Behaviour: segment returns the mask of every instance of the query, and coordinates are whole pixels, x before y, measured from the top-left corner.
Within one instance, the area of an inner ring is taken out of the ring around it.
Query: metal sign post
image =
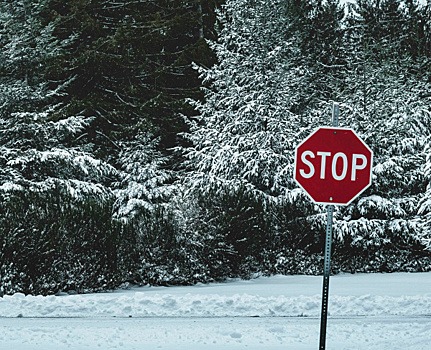
[[[339,105],[334,102],[332,108],[332,127],[319,127],[300,143],[295,149],[294,178],[298,185],[303,188],[306,193],[315,204],[327,204],[327,223],[324,254],[324,270],[320,336],[320,350],[325,350],[328,307],[331,249],[332,239],[334,205],[348,205],[371,185],[372,173],[373,152],[357,134],[351,128],[338,128],[339,112]]]
[[[319,350],[325,350],[326,346],[326,336],[327,322],[328,308],[329,290],[330,268],[331,257],[332,235],[333,219],[334,205],[327,205],[327,222],[325,243],[324,254],[324,273],[323,280],[322,301],[321,316],[320,339]],[[332,127],[338,127],[339,111],[339,107],[337,103],[333,103],[332,118]]]
[[[330,268],[331,251],[332,239],[332,231],[333,217],[334,205],[327,205],[327,223],[325,244],[324,263],[324,273],[323,282],[322,299],[321,318],[320,337],[320,341],[319,350],[325,350],[326,342],[326,334],[327,322],[328,308],[329,290]]]

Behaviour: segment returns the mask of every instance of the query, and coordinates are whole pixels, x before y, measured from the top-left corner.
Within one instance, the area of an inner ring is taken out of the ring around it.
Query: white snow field
[[[35,296],[17,294],[0,298],[0,350],[45,350],[138,349],[142,350],[161,349],[181,350],[214,349],[272,349],[289,349],[293,350],[318,349],[319,338],[322,277],[310,276],[274,276],[245,281],[233,281],[188,287],[140,287],[107,293],[81,295]],[[431,350],[431,273],[395,273],[391,274],[344,274],[330,277],[330,287],[327,349],[402,350]]]

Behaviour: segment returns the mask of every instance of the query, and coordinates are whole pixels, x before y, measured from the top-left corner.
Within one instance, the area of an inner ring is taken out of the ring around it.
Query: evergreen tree
[[[115,212],[115,217],[122,218],[127,221],[135,216],[153,212],[160,205],[164,206],[175,192],[174,186],[171,183],[173,179],[172,171],[166,170],[166,157],[164,157],[156,150],[157,140],[149,140],[149,135],[141,135],[133,142],[129,142],[119,156],[119,161],[121,165],[120,172],[120,180],[115,187],[116,200],[114,208]]]
[[[302,113],[306,115],[312,111],[317,104],[321,108],[321,103],[333,100],[337,100],[339,92],[343,90],[346,65],[347,49],[344,40],[344,25],[343,20],[345,16],[345,11],[344,7],[340,5],[338,0],[320,1],[322,0],[311,0],[307,1],[287,1],[290,15],[295,24],[295,29],[300,38],[300,60],[297,62],[305,62],[311,73],[307,83],[308,89],[298,110]]]
[[[140,2],[123,0],[119,1],[99,0],[88,3],[76,0],[65,3],[61,1],[52,1],[50,7],[53,18],[60,18],[55,32],[59,38],[67,37],[74,33],[76,38],[68,50],[68,54],[60,65],[64,68],[59,73],[75,77],[68,90],[66,114],[82,113],[97,116],[92,142],[99,146],[99,150],[103,156],[114,157],[118,153],[117,140],[132,139],[143,131],[150,132],[160,138],[162,151],[177,144],[176,133],[186,129],[180,113],[189,113],[190,109],[184,101],[186,97],[198,96],[200,83],[191,66],[191,61],[208,62],[207,56],[211,56],[204,39],[208,20],[205,11],[210,11],[214,5],[210,2],[192,1],[169,1],[163,0]]]
[[[212,46],[220,62],[209,69],[199,68],[205,85],[205,103],[193,102],[200,114],[199,117],[192,120],[192,132],[186,136],[193,146],[185,149],[186,155],[193,170],[188,178],[192,185],[205,191],[228,186],[232,188],[243,186],[257,195],[270,196],[278,196],[290,191],[294,186],[289,173],[292,168],[292,151],[298,139],[298,133],[307,123],[299,118],[294,112],[301,95],[303,77],[307,76],[307,71],[296,64],[297,43],[290,30],[289,20],[281,14],[287,12],[282,2],[273,2],[270,6],[264,1],[227,2],[220,19],[222,28],[217,44],[213,42]]]
[[[276,217],[265,216],[277,233],[284,229],[285,234],[271,239],[282,241],[292,247],[312,252],[323,243],[316,238],[324,229],[324,216],[303,204],[307,201],[298,196],[289,171],[277,173],[281,169],[289,169],[289,152],[312,126],[311,121],[323,122],[322,114],[326,114],[327,99],[343,100],[341,124],[356,129],[375,152],[374,182],[363,198],[338,212],[336,226],[338,241],[337,266],[343,269],[364,270],[424,269],[428,258],[422,252],[420,220],[415,217],[426,183],[423,173],[424,156],[423,149],[429,134],[428,105],[421,91],[427,91],[428,61],[412,54],[415,30],[400,36],[400,31],[413,26],[419,8],[414,3],[404,7],[392,1],[359,1],[347,22],[342,23],[343,13],[337,2],[284,2],[246,2],[226,3],[221,21],[222,27],[218,43],[211,44],[220,62],[212,68],[200,70],[206,84],[204,104],[196,103],[200,115],[188,136],[192,146],[185,152],[193,171],[188,176],[189,184],[212,198],[230,192],[233,196],[224,204],[232,206],[240,189],[254,193],[255,198],[286,195],[285,210],[275,209]],[[279,268],[292,271],[286,264],[293,262],[291,258],[281,255],[285,262]],[[298,245],[294,237],[301,232],[310,231]],[[395,251],[401,251],[400,257],[395,256]],[[357,258],[352,259],[351,248]],[[288,167],[279,168],[280,162]],[[286,182],[277,183],[280,177]]]
[[[62,290],[99,290],[113,287],[124,281],[155,284],[188,283],[261,273],[319,273],[326,220],[322,206],[313,205],[293,181],[293,149],[314,127],[328,124],[330,100],[341,101],[341,126],[353,127],[374,151],[373,185],[359,199],[335,212],[334,270],[359,271],[429,270],[431,233],[430,98],[430,4],[420,5],[418,1],[360,0],[343,8],[337,0],[228,0],[219,10],[216,21],[214,9],[225,2],[216,0],[169,1],[93,0],[5,0],[0,3],[0,209],[3,214],[0,221],[0,293],[52,293]],[[184,165],[184,172],[178,171],[177,165]]]
[[[219,62],[210,68],[198,67],[205,86],[205,102],[194,101],[193,104],[200,114],[191,120],[191,132],[185,135],[191,145],[184,150],[188,172],[186,176],[186,187],[191,195],[189,201],[196,201],[202,209],[198,216],[196,229],[204,229],[204,236],[211,237],[213,244],[223,247],[215,259],[219,261],[227,260],[231,262],[231,275],[244,275],[262,267],[267,259],[263,253],[271,241],[270,237],[278,230],[271,227],[274,223],[273,216],[283,204],[292,211],[304,198],[293,182],[293,150],[299,140],[309,129],[308,121],[296,113],[304,95],[308,73],[306,68],[298,64],[299,42],[284,1],[227,1],[219,16],[220,30],[217,42],[210,44]],[[212,222],[211,228],[199,226],[199,220]],[[313,207],[304,205],[306,210],[313,212]]]
[[[3,1],[0,5],[0,41],[1,45],[0,56],[0,87],[1,91],[0,98],[1,106],[0,117],[4,118],[15,112],[41,111],[49,103],[55,104],[52,98],[61,94],[62,83],[50,82],[46,81],[44,77],[50,63],[61,55],[62,47],[53,34],[53,23],[46,25],[41,21],[40,15],[47,6],[47,1],[22,0],[18,1]]]
[[[60,116],[78,113],[95,118],[82,141],[101,159],[107,161],[118,170],[120,178],[115,184],[115,215],[126,219],[126,214],[135,215],[137,211],[151,208],[168,200],[174,173],[167,169],[175,164],[175,160],[166,156],[169,148],[177,143],[176,133],[186,128],[181,113],[190,113],[191,109],[185,102],[185,97],[199,96],[197,74],[191,67],[191,60],[206,62],[209,51],[204,39],[211,21],[208,16],[215,4],[211,1],[169,1],[161,0],[144,2],[99,0],[88,3],[80,1],[63,2],[53,0],[50,5],[51,12],[46,13],[47,18],[52,18],[59,22],[54,31],[60,40],[74,34],[74,40],[67,48],[67,54],[58,62],[62,69],[54,79],[73,77],[64,100],[64,107],[57,112]]]
[[[96,288],[106,287],[115,274],[116,251],[108,241],[114,242],[110,205],[113,195],[109,185],[114,179],[116,171],[113,167],[95,158],[87,148],[82,146],[80,140],[92,122],[92,118],[80,116],[70,116],[59,119],[54,115],[61,104],[67,82],[46,80],[49,69],[64,52],[64,46],[70,38],[61,42],[53,35],[55,23],[45,22],[42,15],[47,9],[48,2],[26,0],[17,2],[1,2],[0,13],[3,20],[0,55],[2,59],[0,64],[2,97],[2,108],[0,116],[0,205],[3,215],[0,221],[0,276],[1,294],[18,292],[33,293],[49,293],[63,289]],[[109,220],[103,223],[97,220],[106,219],[106,213]]]
[[[423,168],[424,170],[424,174],[428,183],[424,197],[421,200],[419,204],[418,214],[421,215],[422,219],[420,223],[421,227],[420,237],[427,248],[431,250],[431,151],[431,143],[429,139],[425,146],[424,151],[426,155],[426,160]],[[428,114],[428,119],[430,116]]]
[[[49,186],[53,180],[66,186],[79,187],[78,182],[85,187],[84,192],[90,191],[88,184],[93,182],[95,192],[99,192],[106,180],[106,173],[112,173],[112,168],[96,160],[75,141],[79,139],[91,122],[91,118],[72,116],[59,120],[54,116],[67,84],[65,81],[54,82],[46,79],[48,67],[64,53],[64,46],[71,38],[61,42],[53,35],[54,23],[44,23],[42,14],[47,10],[48,1],[41,1],[24,0],[17,3],[8,2],[2,3],[1,13],[5,20],[3,28],[1,57],[2,87],[5,91],[2,102],[0,145],[2,149],[2,182],[11,182],[29,187]]]
[[[355,251],[356,259],[347,258],[353,270],[365,262],[364,269],[390,271],[400,269],[426,269],[427,262],[421,241],[421,226],[417,216],[417,209],[425,190],[426,181],[424,177],[423,165],[425,161],[424,145],[430,134],[429,102],[422,97],[424,91],[430,89],[425,72],[430,71],[429,63],[417,50],[413,56],[412,40],[416,40],[414,29],[404,32],[405,28],[415,26],[416,7],[410,2],[408,7],[402,6],[397,1],[358,1],[353,18],[346,33],[352,55],[349,57],[347,77],[349,84],[340,94],[340,100],[345,103],[344,118],[340,118],[343,125],[352,127],[359,132],[374,152],[373,184],[364,194],[365,196],[348,207],[340,210],[337,224],[338,236],[346,251],[345,256],[351,256],[350,250]]]
[[[425,161],[423,168],[424,173],[427,183],[425,194],[420,200],[418,213],[422,219],[421,236],[423,242],[429,250],[431,247],[431,217],[430,213],[431,205],[431,158],[430,154],[431,144],[429,137],[424,147]],[[421,8],[418,14],[419,19],[418,24],[419,28],[418,33],[420,38],[418,46],[419,52],[425,57],[423,66],[418,68],[429,67],[429,60],[431,56],[431,3],[427,0],[427,4]],[[431,104],[431,78],[430,69],[426,70],[424,68],[424,78],[427,79],[428,83],[420,96],[425,102],[428,101],[428,104]],[[430,108],[422,112],[428,116],[426,117],[430,118]]]

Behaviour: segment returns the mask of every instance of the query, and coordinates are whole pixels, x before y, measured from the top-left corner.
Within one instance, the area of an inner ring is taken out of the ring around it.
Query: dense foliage
[[[82,292],[114,288],[127,283],[182,284],[274,273],[321,273],[326,208],[312,203],[292,179],[294,148],[314,127],[329,124],[332,100],[340,102],[340,125],[354,128],[374,151],[373,183],[359,199],[335,212],[334,229],[333,272],[431,271],[431,7],[415,0],[358,0],[343,7],[337,0],[191,0],[92,0],[3,0],[0,9],[0,295],[17,292],[50,294],[62,291]]]

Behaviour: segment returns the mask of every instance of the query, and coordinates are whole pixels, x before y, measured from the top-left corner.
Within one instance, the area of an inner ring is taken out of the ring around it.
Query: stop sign
[[[307,193],[315,203],[347,205],[371,184],[372,151],[351,128],[321,127],[316,130],[298,145],[295,151],[295,164],[294,177],[297,182]]]

